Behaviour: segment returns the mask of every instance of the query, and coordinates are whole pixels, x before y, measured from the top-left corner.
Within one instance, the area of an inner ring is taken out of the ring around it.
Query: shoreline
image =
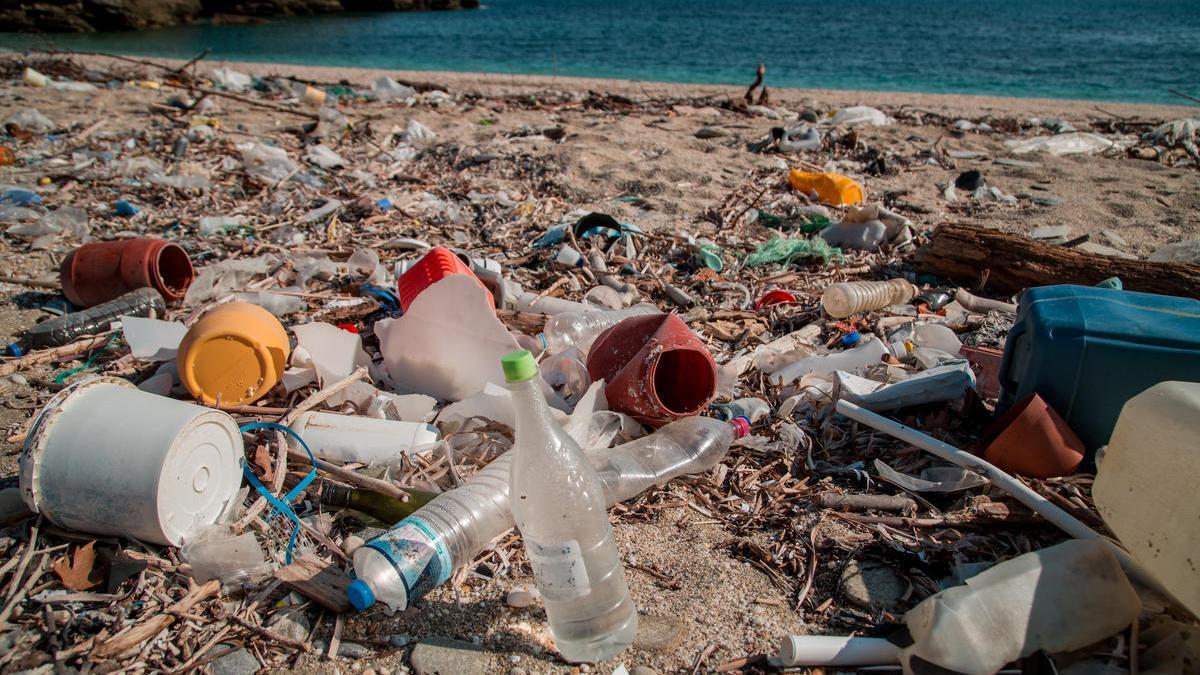
[[[197,63],[201,70],[225,66],[248,71],[271,69],[271,74],[315,80],[335,81],[362,78],[358,83],[368,87],[375,78],[384,75],[400,80],[434,82],[448,86],[472,87],[485,94],[516,93],[549,89],[582,90],[601,90],[608,93],[635,96],[697,97],[716,96],[740,98],[748,85],[694,83],[553,75],[433,70],[395,69],[349,66],[296,64],[287,62],[206,59]],[[1003,115],[1110,115],[1174,118],[1200,116],[1200,107],[1186,103],[1174,104],[991,95],[962,93],[939,93],[904,91],[772,87],[768,71],[767,83],[774,106],[809,99],[834,106],[875,105],[934,107],[965,116],[982,112]],[[114,56],[147,60],[168,65],[184,65],[187,59],[136,54],[103,54],[73,51],[18,50],[3,48],[0,53],[13,55],[30,54],[87,59],[110,59]]]

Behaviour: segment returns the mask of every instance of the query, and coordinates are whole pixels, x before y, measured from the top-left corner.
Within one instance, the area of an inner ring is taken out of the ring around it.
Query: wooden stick
[[[259,100],[224,91],[200,87],[193,87],[164,83],[163,86],[172,88],[198,91],[204,95],[223,97],[249,105],[303,117],[319,121],[320,118],[318,114],[296,109],[266,101]]]
[[[968,284],[973,284],[984,271],[988,273],[988,288],[1002,292],[1012,292],[1028,287],[1057,284],[1094,285],[1109,277],[1120,277],[1126,289],[1200,299],[1200,265],[1143,261],[1089,254],[1076,250],[1045,244],[1019,236],[967,223],[946,223],[938,227],[928,245],[916,252],[917,269]]]
[[[114,331],[108,331],[103,333],[74,342],[70,344],[34,352],[5,363],[0,364],[0,375],[7,375],[31,366],[63,357],[76,355],[105,344]]]
[[[1174,95],[1196,103],[1200,103],[1200,99],[1181,92],[1174,89],[1168,88],[1168,92]]]
[[[917,506],[914,500],[904,495],[845,494],[826,492],[817,496],[817,502],[821,507],[853,511],[862,511],[875,510],[906,513],[915,513]]]
[[[97,645],[92,653],[97,659],[113,658],[135,649],[144,642],[153,638],[176,621],[176,616],[164,612],[157,614],[144,623],[132,627]],[[220,589],[220,580],[213,579],[203,585],[195,587],[183,598],[169,608],[176,612],[186,612],[196,605],[216,595]]]

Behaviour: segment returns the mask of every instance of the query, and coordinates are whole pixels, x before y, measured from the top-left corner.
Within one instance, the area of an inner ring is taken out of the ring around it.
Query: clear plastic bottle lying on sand
[[[648,304],[639,304],[625,309],[617,310],[581,312],[571,312],[554,315],[548,320],[542,335],[548,352],[554,354],[573,346],[586,354],[591,345],[600,334],[612,326],[629,317],[659,313],[658,308]]]
[[[353,558],[357,579],[352,585],[349,597],[357,609],[364,609],[378,600],[397,610],[403,609],[449,578],[451,571],[473,559],[492,540],[514,525],[509,503],[508,480],[513,452],[499,457],[458,488],[444,493],[356,552]],[[589,453],[599,475],[608,505],[628,499],[651,487],[679,476],[708,470],[723,459],[734,439],[748,433],[749,423],[741,418],[729,423],[705,417],[690,417],[666,425],[655,433],[608,450],[597,450]]]
[[[834,318],[842,318],[863,312],[881,309],[894,304],[907,304],[916,294],[916,288],[904,279],[897,278],[885,281],[861,281],[837,283],[830,286],[823,293],[821,302],[826,312]]]

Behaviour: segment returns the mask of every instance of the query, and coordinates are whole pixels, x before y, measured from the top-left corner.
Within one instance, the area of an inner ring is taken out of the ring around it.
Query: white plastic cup
[[[438,439],[438,430],[430,424],[389,420],[324,412],[306,412],[299,417],[293,428],[305,442],[316,457],[330,461],[371,463],[388,463],[420,446],[436,443]]]
[[[179,546],[192,533],[217,521],[238,495],[245,449],[236,422],[224,412],[140,391],[126,380],[100,376],[73,385],[55,395],[37,417],[29,433],[20,458],[20,486],[25,504],[59,526],[87,533],[130,537],[148,543]]]

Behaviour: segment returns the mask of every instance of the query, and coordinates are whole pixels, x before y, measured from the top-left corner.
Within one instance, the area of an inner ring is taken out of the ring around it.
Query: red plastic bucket
[[[65,296],[75,305],[89,307],[103,303],[139,288],[152,287],[159,291],[168,303],[181,302],[196,274],[186,252],[178,245],[161,239],[138,238],[85,244],[71,252],[62,263],[60,270],[61,283]]]

